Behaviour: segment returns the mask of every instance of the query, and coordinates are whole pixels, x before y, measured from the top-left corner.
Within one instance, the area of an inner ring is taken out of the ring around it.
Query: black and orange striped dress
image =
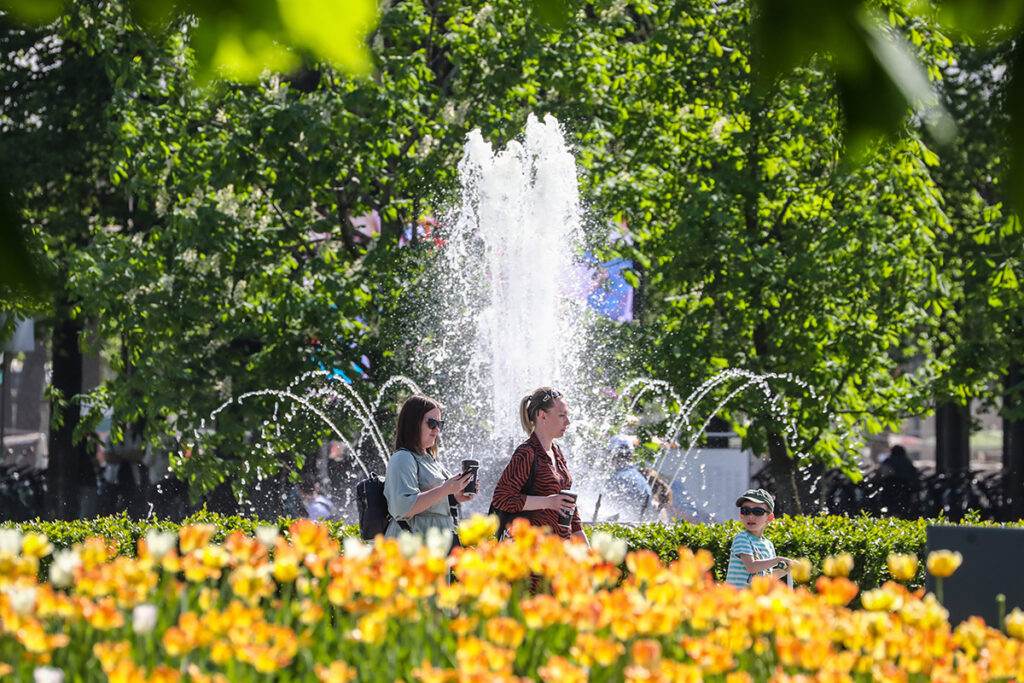
[[[561,537],[568,539],[573,534],[582,530],[581,521],[578,510],[574,510],[570,528],[561,527],[557,522],[559,515],[557,510],[547,509],[522,511],[527,495],[542,496],[557,494],[562,490],[571,489],[573,481],[560,448],[554,442],[552,446],[556,466],[553,470],[551,460],[545,452],[535,434],[531,434],[528,440],[517,447],[496,486],[492,499],[493,506],[508,513],[518,514],[536,526],[547,526]],[[536,468],[533,484],[528,491],[524,489],[529,478],[532,462],[536,458]]]

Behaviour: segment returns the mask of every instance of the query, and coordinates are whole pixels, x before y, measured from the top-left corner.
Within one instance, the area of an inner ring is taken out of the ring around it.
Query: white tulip
[[[146,635],[153,631],[157,621],[158,612],[156,606],[147,603],[143,603],[134,607],[132,614],[132,629],[135,634],[140,635]]]
[[[147,531],[145,538],[149,553],[155,560],[159,561],[171,551],[177,547],[178,538],[176,533],[168,531],[163,531],[156,529],[151,529]]]
[[[256,528],[255,533],[256,539],[263,545],[269,548],[274,546],[279,535],[278,527],[274,525],[261,525]]]
[[[23,534],[17,529],[4,528],[0,530],[0,553],[6,553],[16,557],[21,554]]]
[[[43,666],[35,668],[33,672],[33,679],[34,683],[63,683],[64,679],[64,674],[62,670],[58,668]]]
[[[51,584],[57,587],[66,587],[71,585],[74,579],[74,569],[82,564],[81,558],[78,552],[74,550],[57,550],[54,554],[52,563],[49,572]]]
[[[427,530],[425,541],[430,554],[436,557],[443,557],[447,556],[451,548],[453,541],[453,535],[451,531],[445,530],[436,527],[432,527]]]
[[[5,591],[9,598],[11,608],[15,613],[23,616],[32,613],[35,607],[36,601],[36,589],[33,587],[25,587],[9,586]]]
[[[606,532],[599,531],[594,533],[591,538],[591,543],[593,547],[605,561],[614,565],[619,565],[624,560],[628,550],[628,543],[623,539],[617,538]]]
[[[400,553],[407,559],[413,557],[423,545],[423,539],[421,535],[409,531],[401,530],[398,536],[398,542]]]
[[[564,547],[567,555],[577,562],[584,562],[587,558],[590,552],[590,548],[584,543],[571,541],[564,544]]]
[[[344,554],[355,559],[361,559],[369,556],[372,552],[373,546],[364,543],[361,539],[349,536],[345,538],[343,542]]]

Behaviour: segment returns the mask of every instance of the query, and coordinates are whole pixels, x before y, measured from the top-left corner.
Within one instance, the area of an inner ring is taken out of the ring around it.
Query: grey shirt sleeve
[[[415,503],[420,493],[418,469],[415,457],[409,450],[399,450],[391,455],[385,473],[384,494],[387,501],[390,514],[396,519],[404,519]]]

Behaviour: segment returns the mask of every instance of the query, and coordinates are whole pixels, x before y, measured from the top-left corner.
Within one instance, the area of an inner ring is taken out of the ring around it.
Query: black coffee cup
[[[464,459],[462,462],[462,474],[471,473],[473,475],[471,480],[463,490],[463,493],[477,493],[478,489],[478,478],[479,462],[474,459]]]
[[[570,527],[573,515],[573,510],[568,512],[560,512],[558,520],[559,525],[566,528]],[[578,496],[578,494],[570,490],[561,490],[559,493],[564,496],[572,498],[574,502]]]

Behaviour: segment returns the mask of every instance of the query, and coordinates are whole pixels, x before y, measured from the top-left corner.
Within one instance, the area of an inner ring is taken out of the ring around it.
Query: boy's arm
[[[742,562],[746,571],[752,574],[758,574],[766,570],[774,568],[781,562],[786,562],[786,567],[779,573],[772,571],[772,576],[784,576],[788,569],[789,560],[778,556],[760,560],[754,559],[753,555],[746,553],[739,553],[738,556]]]

